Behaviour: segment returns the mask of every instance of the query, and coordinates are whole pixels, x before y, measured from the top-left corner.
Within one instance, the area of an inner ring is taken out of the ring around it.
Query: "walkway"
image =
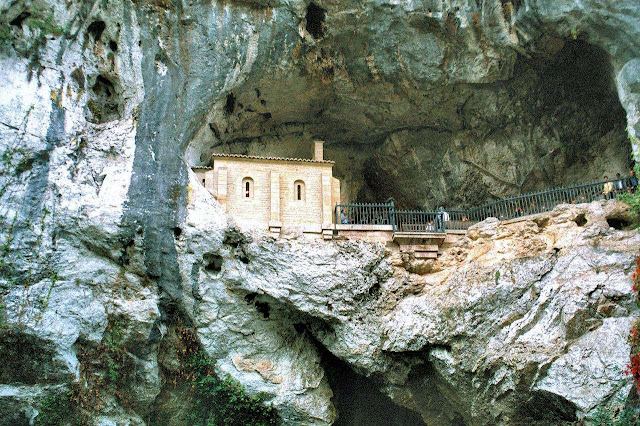
[[[335,208],[335,221],[337,230],[357,230],[358,225],[374,227],[363,231],[386,230],[387,226],[395,235],[406,234],[435,234],[453,231],[464,231],[470,226],[491,217],[506,220],[553,210],[559,204],[573,204],[586,203],[602,199],[606,180],[572,186],[550,189],[545,191],[530,193],[500,200],[465,210],[428,211],[414,210],[396,210],[393,201],[379,204],[373,203],[359,203],[337,204]],[[632,190],[630,178],[609,181],[619,194]],[[615,198],[617,193],[612,193],[610,198]]]

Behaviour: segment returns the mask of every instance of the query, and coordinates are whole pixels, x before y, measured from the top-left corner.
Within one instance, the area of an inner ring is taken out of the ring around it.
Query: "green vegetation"
[[[200,348],[196,338],[191,330],[185,327],[176,327],[178,339],[175,347],[181,367],[176,373],[170,373],[166,380],[167,386],[184,386],[182,390],[191,390],[185,402],[190,409],[184,421],[193,426],[269,426],[280,425],[281,421],[273,406],[265,404],[265,395],[249,396],[240,384],[229,377],[220,379],[215,373],[212,361]],[[127,323],[120,317],[111,316],[102,342],[98,347],[78,353],[81,364],[81,379],[78,383],[71,385],[71,390],[45,399],[37,406],[39,413],[34,424],[38,426],[70,424],[75,425],[88,424],[93,413],[100,412],[105,405],[104,392],[114,394],[124,408],[132,407],[132,402],[125,396],[134,377],[132,358],[125,348]],[[153,418],[149,424],[157,424]]]
[[[8,24],[0,24],[0,50],[7,49],[5,48],[9,47],[12,40],[12,36],[10,28]]]
[[[635,224],[636,226],[640,226],[640,190],[637,190],[635,194],[627,193],[618,195],[618,199],[626,203],[631,207],[631,211],[634,213],[636,221]],[[636,177],[640,176],[640,164],[636,164],[634,170]]]
[[[200,350],[189,361],[188,366],[192,371],[194,393],[193,400],[193,411],[190,419],[194,425],[247,426],[262,426],[279,425],[280,421],[276,410],[271,406],[265,405],[265,395],[259,395],[254,397],[247,395],[243,387],[237,382],[229,377],[221,379],[214,374],[211,360]]]
[[[185,401],[189,407],[187,417],[183,420],[194,426],[262,426],[281,425],[281,420],[277,412],[272,406],[265,403],[265,395],[250,396],[238,382],[229,377],[219,378],[215,371],[213,362],[201,348],[193,331],[189,327],[179,326],[174,329],[176,338],[175,348],[181,368],[166,379],[168,383],[172,383],[177,388],[186,385],[192,389],[190,401]]]
[[[118,317],[110,317],[103,342],[98,350],[99,357],[102,363],[106,367],[105,382],[112,391],[117,393],[122,403],[126,400],[124,393],[116,392],[127,387],[129,379],[132,379],[134,374],[134,363],[124,346],[125,336],[124,332],[127,325],[126,321]]]
[[[35,158],[29,155],[29,153],[23,149],[19,148],[9,148],[3,152],[1,159],[5,169],[9,169],[14,166],[17,159],[17,163],[15,166],[14,173],[17,176],[28,170],[32,168]]]
[[[621,411],[614,412],[610,412],[601,407],[598,408],[593,415],[589,416],[586,420],[586,425],[601,426],[634,426],[638,424],[638,409],[632,405],[625,405]],[[620,401],[621,405],[624,404],[624,401]]]
[[[53,14],[49,11],[48,13],[43,10],[36,9],[31,15],[25,22],[30,28],[35,30],[39,30],[41,34],[50,34],[55,36],[59,36],[64,34],[65,32],[63,28],[55,24]]]
[[[29,11],[28,15],[24,19],[24,25],[28,26],[36,34],[26,51],[27,57],[34,55],[37,56],[40,48],[46,44],[48,35],[56,37],[68,34],[68,31],[56,24],[55,19],[52,12],[43,6],[33,6]],[[14,40],[21,32],[17,29],[12,30],[12,26],[7,23],[2,23],[0,29],[0,49],[7,50],[11,45]]]
[[[42,401],[38,409],[39,413],[34,422],[34,426],[56,426],[64,424],[71,412],[70,407],[71,399],[69,391],[60,394],[51,396]]]
[[[631,131],[628,126],[627,128],[627,136],[632,145],[640,145],[640,142],[636,137],[632,136]]]

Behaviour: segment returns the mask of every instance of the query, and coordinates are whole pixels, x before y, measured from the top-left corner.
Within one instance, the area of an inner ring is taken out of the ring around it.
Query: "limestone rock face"
[[[406,271],[406,260],[369,244],[346,242],[329,245],[261,240],[248,245],[249,264],[224,264],[219,277],[229,287],[256,294],[277,313],[280,309],[308,326],[307,330],[329,350],[361,372],[383,378],[385,391],[397,402],[421,413],[426,424],[518,424],[537,421],[551,423],[582,419],[605,401],[628,395],[632,384],[622,373],[630,348],[625,338],[638,313],[628,281],[640,239],[636,231],[617,231],[609,227],[606,218],[624,216],[624,206],[595,203],[576,207],[562,206],[549,215],[508,225],[489,220],[478,225],[431,266],[432,273],[421,275]],[[581,227],[572,220],[584,214],[588,223]],[[290,282],[304,282],[305,286],[290,286]]]
[[[0,411],[3,419],[23,424],[36,418],[48,398],[71,390],[94,425],[180,423],[187,420],[191,390],[171,382],[180,367],[178,329],[189,328],[220,374],[230,374],[252,394],[264,391],[286,424],[332,424],[337,417],[324,353],[330,352],[402,406],[419,413],[426,424],[557,424],[583,418],[629,394],[631,383],[621,375],[630,350],[625,336],[638,315],[630,287],[631,268],[640,243],[637,232],[612,229],[629,213],[616,202],[558,207],[553,213],[509,224],[488,220],[474,227],[436,261],[420,261],[365,242],[319,242],[292,235],[280,240],[238,229],[188,171],[188,164],[205,161],[212,150],[303,157],[311,138],[327,139],[326,157],[338,160],[335,173],[344,179],[345,199],[395,197],[405,205],[472,204],[506,194],[624,171],[630,150],[623,115],[632,138],[639,134],[638,39],[640,9],[634,1],[359,1],[249,1],[213,2],[0,0],[0,158]]]

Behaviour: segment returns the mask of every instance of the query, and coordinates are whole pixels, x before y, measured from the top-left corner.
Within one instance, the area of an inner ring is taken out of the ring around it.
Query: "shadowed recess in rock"
[[[307,8],[306,17],[306,27],[308,32],[316,39],[322,38],[324,34],[324,30],[325,10],[321,8],[312,2]]]
[[[417,413],[397,405],[387,396],[378,390],[378,384],[373,380],[360,375],[353,371],[346,362],[341,360],[318,344],[322,358],[322,365],[326,373],[331,388],[334,394],[332,400],[337,410],[338,418],[333,426],[421,426],[425,424]]]

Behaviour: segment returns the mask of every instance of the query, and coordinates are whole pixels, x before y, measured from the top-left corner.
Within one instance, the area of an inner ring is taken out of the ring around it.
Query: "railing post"
[[[393,200],[392,199],[389,203],[390,207],[389,211],[390,217],[390,221],[392,225],[392,232],[395,233],[396,231],[396,224],[395,209]]]

